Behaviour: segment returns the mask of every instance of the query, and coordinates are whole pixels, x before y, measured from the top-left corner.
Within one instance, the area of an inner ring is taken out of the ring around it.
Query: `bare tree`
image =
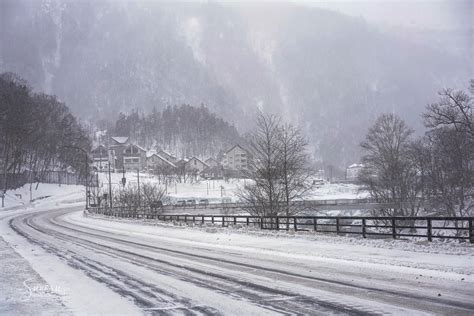
[[[423,115],[426,127],[434,129],[434,128],[447,127],[453,128],[460,133],[466,133],[469,137],[474,138],[474,133],[473,98],[467,93],[463,91],[458,91],[451,89],[445,89],[439,93],[440,97],[440,100],[427,106],[427,110]],[[473,85],[471,81],[471,89],[474,90]]]
[[[279,140],[278,138],[280,119],[274,115],[264,114],[260,112],[257,116],[256,123],[256,129],[248,135],[248,144],[253,157],[249,162],[249,169],[245,176],[251,179],[251,183],[247,183],[239,190],[237,194],[239,198],[248,204],[248,211],[252,214],[260,216],[273,216],[277,215],[281,212],[284,193],[281,189],[281,176],[279,156]]]
[[[281,185],[283,186],[286,217],[299,212],[292,204],[292,201],[303,199],[311,188],[311,178],[313,173],[309,167],[309,158],[306,149],[308,144],[306,139],[302,136],[300,131],[294,126],[290,124],[283,124],[278,131],[278,158],[281,171]]]
[[[471,214],[474,208],[474,145],[473,98],[465,92],[446,89],[440,92],[440,100],[435,103],[428,105],[426,111],[423,115],[426,127],[431,128],[427,133],[430,152],[429,187],[432,192],[437,212],[452,216],[467,216]],[[471,92],[474,93],[473,81],[471,81]]]
[[[149,207],[153,204],[158,201],[163,201],[165,198],[165,190],[163,187],[148,183],[145,183],[140,186],[140,190],[138,190],[138,186],[129,184],[123,189],[118,189],[113,191],[114,206],[123,207],[128,209],[128,211],[138,211],[145,207]]]
[[[159,201],[163,201],[165,197],[166,192],[164,187],[156,185],[157,184],[148,183],[144,183],[143,185],[142,183],[140,190],[142,205],[146,207],[152,206],[155,203]]]
[[[418,171],[413,161],[410,157],[410,138],[413,132],[405,123],[405,122],[393,114],[384,114],[379,117],[369,131],[364,142],[360,143],[365,152],[363,159],[364,167],[360,176],[360,180],[363,186],[376,201],[384,203],[393,203],[395,207],[381,210],[378,210],[386,215],[401,215],[406,216],[408,215],[415,216],[419,210],[420,204],[417,202],[421,188],[417,184]]]
[[[298,129],[290,124],[281,124],[278,116],[259,113],[257,117],[257,128],[249,137],[248,143],[253,157],[249,161],[249,169],[246,176],[254,181],[247,183],[238,191],[238,196],[249,205],[249,212],[258,216],[293,215],[298,211],[291,202],[303,199],[310,188],[310,178],[312,173],[309,168],[308,157],[306,152],[307,142]]]

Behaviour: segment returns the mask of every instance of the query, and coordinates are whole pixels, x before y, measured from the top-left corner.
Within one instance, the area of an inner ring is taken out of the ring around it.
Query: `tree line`
[[[91,141],[81,125],[65,104],[61,102],[54,96],[33,92],[27,82],[13,73],[2,73],[0,77],[0,170],[3,176],[0,186],[4,193],[10,185],[7,180],[26,171],[33,175],[31,181],[38,180],[45,171],[54,169],[65,170],[71,167],[83,177],[86,173],[86,155],[81,153],[79,147],[89,153],[91,146]]]
[[[212,156],[215,157],[220,154],[226,149],[239,141],[240,136],[235,127],[209,111],[207,107],[203,106],[195,107],[183,104],[179,106],[168,106],[159,112],[155,107],[151,113],[145,114],[141,114],[134,110],[128,114],[120,113],[113,129],[112,134],[116,136],[129,136],[135,142],[148,149],[165,150],[174,154],[181,158],[195,156],[205,158]]]
[[[424,125],[427,129],[424,135],[416,137],[412,129],[401,119],[393,114],[382,114],[370,129],[361,145],[364,151],[363,161],[364,167],[360,175],[360,180],[364,188],[376,201],[395,203],[395,208],[376,210],[378,215],[415,216],[419,213],[450,216],[471,216],[474,208],[474,133],[473,110],[474,80],[471,80],[470,92],[450,89],[445,89],[439,93],[439,100],[427,106],[422,116]]]

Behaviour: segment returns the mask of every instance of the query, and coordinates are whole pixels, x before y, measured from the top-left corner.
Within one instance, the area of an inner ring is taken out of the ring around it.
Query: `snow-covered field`
[[[218,203],[225,199],[236,201],[235,190],[249,181],[244,179],[232,179],[228,181],[220,180],[204,180],[192,183],[173,183],[167,187],[167,195],[175,201],[181,199],[185,200],[190,199],[208,199],[210,203]],[[83,195],[77,194],[77,201],[83,200],[85,193],[83,186],[50,184],[40,183],[37,188],[35,183],[31,188],[29,184],[15,190],[11,190],[7,191],[5,199],[5,208],[33,206],[43,199],[52,196],[59,197],[68,195],[72,193],[77,193],[80,189]],[[348,199],[367,198],[367,192],[359,192],[359,186],[352,184],[335,184],[327,183],[321,186],[315,186],[313,190],[308,195],[307,199],[316,200]],[[146,173],[140,173],[140,183],[151,183],[158,184],[156,177]],[[108,174],[100,172],[99,177],[100,188],[106,192],[108,189]],[[112,187],[116,189],[121,188],[122,173],[112,173]],[[137,173],[126,173],[127,182],[136,185],[137,181]]]
[[[209,199],[210,202],[221,202],[224,197],[236,201],[235,190],[252,180],[245,179],[230,179],[229,181],[219,180],[202,180],[198,182],[190,183],[173,183],[167,186],[167,195],[175,199]],[[367,192],[359,192],[359,186],[353,184],[325,183],[324,185],[318,186],[314,186],[312,191],[308,194],[307,199],[316,200],[349,199],[368,198]],[[140,183],[153,183],[158,185],[158,181],[156,177],[147,173],[140,173]],[[111,178],[112,188],[121,188],[121,183],[122,173],[112,173]],[[126,172],[125,176],[127,183],[137,185],[137,173]],[[102,188],[108,189],[108,173],[101,173],[99,176],[99,182]]]
[[[52,314],[100,314],[104,315],[161,313],[176,314],[190,313],[238,315],[254,315],[288,313],[315,314],[472,314],[474,310],[474,247],[468,243],[412,241],[373,240],[306,233],[291,233],[254,230],[241,227],[221,228],[212,226],[192,227],[169,223],[122,221],[84,215],[82,210],[84,190],[80,187],[64,187],[45,189],[43,193],[52,197],[37,200],[31,205],[0,211],[1,253],[9,254],[11,249],[21,256],[0,268],[0,279],[15,272],[21,279],[0,288],[0,302],[2,314],[29,314],[47,307]],[[30,293],[24,286],[25,279],[31,290],[33,308],[24,308]]]

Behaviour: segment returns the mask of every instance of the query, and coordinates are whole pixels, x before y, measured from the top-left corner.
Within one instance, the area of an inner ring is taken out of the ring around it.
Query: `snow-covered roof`
[[[243,147],[238,144],[235,145],[231,148],[225,152],[226,154],[233,150],[234,148],[238,147],[242,149],[243,151],[247,152],[247,150],[243,148]]]
[[[207,167],[210,166],[206,163],[195,157],[193,157],[186,162],[187,163],[188,163],[192,161],[194,159],[200,162],[205,166]]]
[[[154,156],[158,157],[160,159],[169,165],[175,168],[177,168],[177,166],[173,163],[161,156],[158,154],[154,153],[150,156],[146,158],[149,159]]]
[[[141,150],[146,152],[146,150],[142,147],[138,145],[134,144],[132,145],[140,149]]]
[[[113,140],[120,144],[124,144],[128,141],[129,137],[111,137]]]
[[[148,151],[146,154],[146,158],[149,158],[154,155],[157,155],[156,151],[152,150],[153,151]]]
[[[351,165],[347,168],[350,169],[357,168],[361,168],[365,166],[363,164],[359,164],[355,163]]]
[[[158,154],[162,153],[168,156],[175,158],[176,157],[166,151],[162,150],[161,149],[158,153]]]

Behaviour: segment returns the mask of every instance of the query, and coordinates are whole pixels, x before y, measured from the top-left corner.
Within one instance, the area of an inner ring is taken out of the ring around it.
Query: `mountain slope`
[[[396,111],[412,125],[419,124],[419,115],[426,104],[436,96],[436,91],[445,86],[463,87],[469,77],[468,60],[379,31],[362,20],[325,10],[287,4],[257,5],[250,4],[222,5],[214,3],[171,3],[120,1],[7,0],[0,2],[0,71],[14,71],[29,81],[35,88],[58,95],[75,113],[87,118],[116,117],[120,111],[162,109],[167,105],[184,104],[198,105],[202,103],[227,121],[233,122],[241,132],[252,126],[252,117],[257,109],[281,113],[289,120],[301,125],[310,138],[316,158],[341,166],[357,160],[359,143],[368,126],[379,112]]]

